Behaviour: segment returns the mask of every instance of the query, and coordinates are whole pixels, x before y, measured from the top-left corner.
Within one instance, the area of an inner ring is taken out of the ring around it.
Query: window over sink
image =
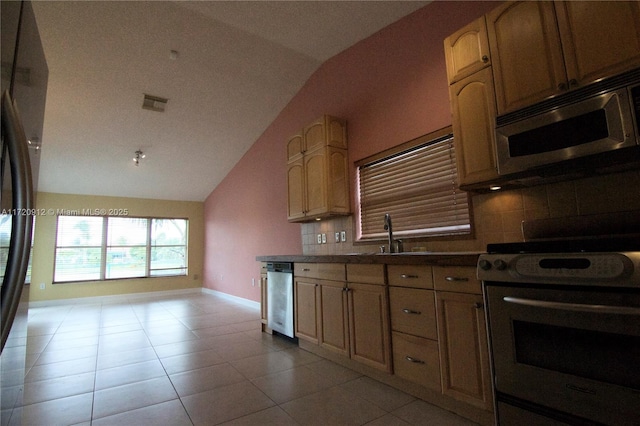
[[[357,240],[362,241],[384,239],[387,235],[383,228],[384,215],[389,213],[393,219],[394,235],[403,238],[417,238],[471,234],[470,205],[467,193],[458,188],[455,152],[451,126],[420,137],[378,154],[356,162],[358,183],[358,195]]]

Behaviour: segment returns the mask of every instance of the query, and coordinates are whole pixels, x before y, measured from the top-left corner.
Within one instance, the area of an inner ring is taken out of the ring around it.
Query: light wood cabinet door
[[[485,68],[469,77],[457,82],[450,86],[450,98],[451,102],[454,140],[459,186],[463,187],[488,181],[498,177],[495,153],[495,119],[496,115],[494,94],[493,79],[490,68]]]
[[[568,78],[570,87],[582,86],[600,79],[612,76],[628,70],[640,67],[640,1],[562,1],[555,4]]]
[[[492,410],[492,397],[488,353],[488,349],[482,296],[478,295],[458,293],[436,292],[436,306],[438,318],[439,349],[440,353],[443,394],[486,410]]]
[[[370,366],[391,373],[391,356],[389,312],[387,290],[385,286],[365,284],[348,283],[348,294],[350,345],[350,355],[352,359]]]
[[[346,214],[350,212],[349,178],[348,173],[349,168],[348,163],[348,154],[346,149],[329,147],[326,150],[328,172],[327,173],[328,183],[327,181],[328,207],[330,211],[336,214]]]
[[[287,174],[288,196],[288,219],[292,220],[304,218],[306,209],[305,204],[305,183],[303,159],[302,157],[292,162],[288,163]]]
[[[527,106],[566,89],[566,73],[554,6],[553,2],[543,1],[523,1],[521,2],[507,2],[497,7],[486,15],[495,86],[497,109],[499,115]]]
[[[318,344],[319,342],[319,317],[320,295],[318,280],[296,277],[294,280],[295,298],[295,333],[296,337]]]
[[[318,215],[327,211],[328,205],[328,197],[327,192],[328,186],[325,163],[326,159],[325,150],[322,148],[305,153],[304,160],[305,202],[305,216],[311,216]]]
[[[319,344],[324,347],[345,356],[349,357],[349,333],[348,312],[346,290],[346,283],[335,281],[320,281],[320,333]]]
[[[491,64],[488,40],[486,28],[485,17],[482,16],[454,33],[445,39],[444,46],[448,79],[450,84],[470,75]]]

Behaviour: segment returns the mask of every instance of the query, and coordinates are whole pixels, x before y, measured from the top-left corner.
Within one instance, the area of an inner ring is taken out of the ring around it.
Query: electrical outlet
[[[341,242],[346,242],[346,230],[345,232],[344,230],[340,232],[340,236]]]
[[[338,243],[340,242],[340,234],[339,232],[335,232],[335,242]]]
[[[40,283],[40,290],[44,290],[46,286],[45,287],[45,283]]]
[[[252,278],[252,286],[255,287],[255,278]]]
[[[327,242],[327,238],[325,233],[323,233],[322,236],[322,244],[326,244]]]
[[[317,244],[322,244],[322,236],[321,234],[317,234]]]

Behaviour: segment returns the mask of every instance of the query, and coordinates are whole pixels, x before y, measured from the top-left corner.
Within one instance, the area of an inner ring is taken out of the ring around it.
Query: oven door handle
[[[502,299],[506,302],[521,305],[544,308],[571,311],[606,314],[623,315],[640,315],[640,308],[635,307],[602,305],[569,303],[559,302],[553,302],[533,299],[529,299],[507,296]]]

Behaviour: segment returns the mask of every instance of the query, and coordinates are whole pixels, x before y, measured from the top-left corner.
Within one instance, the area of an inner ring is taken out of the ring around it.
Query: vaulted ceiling
[[[322,63],[352,45],[428,3],[423,1],[34,1],[33,5],[49,69],[49,79],[40,164],[39,191],[176,200],[203,201],[226,175]],[[168,99],[164,113],[142,108],[144,94]],[[137,167],[132,159],[136,150],[142,150],[146,156]]]

